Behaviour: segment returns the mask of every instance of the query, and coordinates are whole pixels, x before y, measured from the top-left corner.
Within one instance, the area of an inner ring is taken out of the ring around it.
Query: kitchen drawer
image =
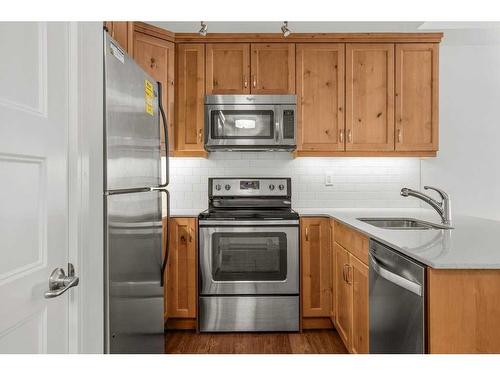
[[[360,260],[367,265],[368,263],[368,258],[369,238],[345,225],[335,220],[334,233],[334,238],[337,243],[343,247]]]

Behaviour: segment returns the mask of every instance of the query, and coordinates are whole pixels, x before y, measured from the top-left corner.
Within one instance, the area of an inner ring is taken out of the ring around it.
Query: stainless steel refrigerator
[[[104,32],[104,190],[105,305],[105,353],[164,353],[164,324],[163,275],[168,254],[162,254],[162,239],[168,245],[168,239],[162,238],[162,199],[168,200],[168,139],[166,117],[161,106],[161,85],[141,69],[108,34]],[[160,125],[165,131],[166,158],[162,168],[161,156]],[[165,169],[163,180],[161,168]]]

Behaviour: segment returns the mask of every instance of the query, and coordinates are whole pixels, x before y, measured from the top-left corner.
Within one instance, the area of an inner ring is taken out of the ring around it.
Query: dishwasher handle
[[[403,277],[384,268],[370,252],[371,268],[381,277],[388,281],[393,283],[419,296],[422,296],[422,286],[419,284]]]

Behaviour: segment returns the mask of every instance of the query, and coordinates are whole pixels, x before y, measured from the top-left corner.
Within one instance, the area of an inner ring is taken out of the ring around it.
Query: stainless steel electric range
[[[291,178],[209,178],[209,209],[199,215],[199,327],[201,332],[232,331],[299,331],[299,215],[291,209]]]

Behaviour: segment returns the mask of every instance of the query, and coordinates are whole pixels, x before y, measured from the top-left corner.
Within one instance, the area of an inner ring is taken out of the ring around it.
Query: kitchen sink
[[[417,230],[440,229],[451,229],[453,228],[444,225],[432,223],[412,218],[358,218],[358,220],[362,221],[368,224],[381,228],[385,229],[400,230]]]

